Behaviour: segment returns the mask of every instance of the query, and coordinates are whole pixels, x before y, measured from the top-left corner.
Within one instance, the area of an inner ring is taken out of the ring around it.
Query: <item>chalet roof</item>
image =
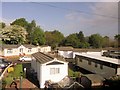
[[[77,52],[89,52],[87,51],[92,52],[99,52],[103,49],[86,49],[74,48],[74,50],[72,51]]]
[[[100,61],[112,63],[118,65],[120,65],[119,59],[107,57],[104,57],[99,54],[100,55],[95,55],[91,53],[79,53],[78,57],[79,56],[85,57],[93,59]]]
[[[24,44],[26,45],[22,45],[28,48],[35,47],[37,46],[29,44],[28,44]]]
[[[71,78],[67,76],[66,77],[62,79],[62,80],[58,82],[58,85],[62,88],[67,88],[65,89],[70,88],[74,88],[72,87],[76,88],[80,88],[78,89],[83,88],[85,87],[83,86],[77,82],[76,82]]]
[[[36,59],[42,64],[46,63],[55,59],[56,57],[57,59],[57,60],[61,61],[66,62],[65,59],[55,54],[47,53],[38,52],[31,55]]]
[[[21,45],[2,45],[2,48],[6,48],[10,49],[15,48],[17,48]]]
[[[20,46],[21,46],[20,44],[16,45],[2,45],[2,48],[9,48],[7,49],[18,48]],[[30,45],[24,44],[26,45],[23,45],[24,46],[27,48],[36,47],[34,45]]]
[[[104,78],[101,76],[97,74],[86,74],[85,76],[91,80],[92,84],[92,86],[102,85]]]
[[[54,58],[48,55],[41,52],[37,52],[37,53],[32,54],[33,57],[41,63],[39,64],[44,64],[45,63],[53,60]]]
[[[57,47],[56,49],[64,51],[73,51],[73,47],[67,46],[69,47]]]

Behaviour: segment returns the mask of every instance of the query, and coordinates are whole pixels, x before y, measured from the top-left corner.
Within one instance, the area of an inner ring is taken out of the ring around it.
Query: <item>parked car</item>
[[[31,61],[33,59],[31,57],[23,56],[24,57],[20,57],[19,60],[20,61]]]
[[[3,60],[5,59],[0,59],[0,68],[4,69],[5,68],[9,65],[8,63]]]

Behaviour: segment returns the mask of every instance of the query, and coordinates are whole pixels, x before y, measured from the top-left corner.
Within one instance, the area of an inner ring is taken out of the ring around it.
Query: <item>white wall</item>
[[[42,78],[41,79],[39,83],[40,83],[40,88],[44,88],[45,81],[50,80],[53,82],[57,82],[61,81],[64,77],[68,75],[68,63],[63,64],[65,65],[61,64],[55,65],[42,65],[41,67],[41,71],[42,69],[40,76],[38,76]],[[50,72],[50,68],[60,68],[60,73],[58,74],[52,74],[51,76]]]
[[[120,68],[117,68],[117,75],[120,75]]]
[[[58,55],[59,55],[65,58],[73,58],[73,51],[58,51]]]
[[[51,52],[51,46],[46,46],[42,47],[39,47],[39,51],[42,52]]]
[[[8,49],[4,49],[3,54],[5,55],[3,56],[8,56],[19,55],[18,50],[18,49],[13,48],[12,51],[12,53],[7,53]]]

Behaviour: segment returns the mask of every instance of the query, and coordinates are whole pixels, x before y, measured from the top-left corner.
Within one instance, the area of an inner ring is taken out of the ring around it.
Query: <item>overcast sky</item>
[[[16,0],[5,0],[4,2],[0,3],[0,7],[2,7],[2,15],[0,15],[0,20],[1,20],[8,24],[18,18],[26,18],[26,20],[30,22],[30,21],[34,19],[36,21],[37,25],[41,26],[42,29],[44,29],[44,31],[58,30],[64,34],[66,36],[72,33],[76,33],[80,31],[84,31],[82,32],[86,35],[84,36],[88,36],[92,34],[98,33],[104,36],[106,35],[112,37],[116,34],[118,34],[118,3],[116,2],[102,2],[105,1],[113,1],[113,0],[96,0],[100,2],[91,2],[93,1],[96,1],[94,0],[90,0],[92,1],[87,3],[88,0],[87,0],[83,2],[77,2],[80,0],[76,0],[76,2],[71,2],[74,0],[65,0],[70,2],[55,2],[52,0],[53,2],[38,2],[38,0],[34,0],[35,1],[37,2],[33,3],[33,0],[26,0],[24,0],[28,2],[13,2]],[[12,2],[6,2],[8,1],[14,1]],[[48,0],[43,0],[46,1],[50,1]],[[114,1],[118,1],[119,0],[115,0]],[[21,1],[23,0],[19,0]],[[61,0],[57,0],[59,1]],[[32,2],[29,2],[30,1]]]

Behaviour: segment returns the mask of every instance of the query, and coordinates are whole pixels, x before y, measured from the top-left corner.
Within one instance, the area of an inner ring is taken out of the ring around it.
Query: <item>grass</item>
[[[78,77],[80,73],[80,72],[75,71],[75,72],[71,69],[69,67],[68,72],[68,76],[73,77]]]
[[[9,75],[4,78],[4,79],[6,82],[6,84],[10,84],[13,80],[13,78],[19,79],[21,74],[20,72],[23,72],[23,69],[22,64],[19,64],[14,67],[14,71],[7,74]]]

